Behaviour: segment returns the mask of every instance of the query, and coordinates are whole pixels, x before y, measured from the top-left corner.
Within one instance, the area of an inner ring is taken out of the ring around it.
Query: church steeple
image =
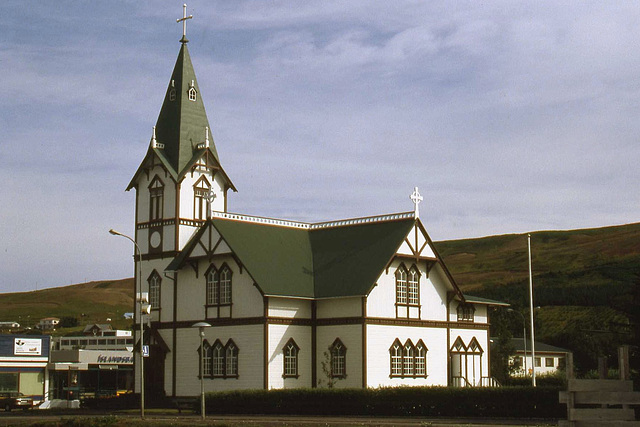
[[[166,92],[164,101],[156,125],[156,141],[164,145],[162,153],[177,175],[182,175],[185,168],[189,166],[194,156],[203,149],[206,139],[210,140],[209,149],[219,164],[219,159],[210,131],[210,127],[186,42],[183,42]]]

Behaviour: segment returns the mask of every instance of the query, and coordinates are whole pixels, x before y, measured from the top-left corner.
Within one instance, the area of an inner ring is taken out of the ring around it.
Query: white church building
[[[418,216],[419,193],[412,194],[415,211],[318,223],[270,219],[228,212],[228,192],[237,191],[217,154],[186,40],[184,36],[147,153],[126,190],[135,189],[135,240],[141,251],[141,265],[133,268],[144,292],[148,292],[151,314],[143,319],[150,356],[145,359],[145,393],[172,396],[194,396],[200,394],[200,374],[202,370],[206,391],[313,387],[446,386],[490,386],[489,353],[489,306],[503,303],[463,295],[434,246]],[[198,330],[191,326],[198,322],[208,322],[202,349]],[[136,390],[141,390],[136,372]]]

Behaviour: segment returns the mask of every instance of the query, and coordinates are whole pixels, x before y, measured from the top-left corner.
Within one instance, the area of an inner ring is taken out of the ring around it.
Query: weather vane
[[[183,26],[183,35],[181,40],[179,40],[183,43],[187,43],[189,41],[186,37],[186,22],[188,19],[192,19],[194,17],[191,15],[187,16],[187,5],[183,3],[183,17],[177,19],[177,23],[182,22]]]

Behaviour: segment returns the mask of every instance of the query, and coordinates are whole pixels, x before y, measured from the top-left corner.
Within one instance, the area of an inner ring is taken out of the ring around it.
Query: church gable
[[[396,253],[399,255],[403,255],[422,258],[433,259],[437,258],[429,238],[421,224],[416,222],[405,238],[404,241]]]

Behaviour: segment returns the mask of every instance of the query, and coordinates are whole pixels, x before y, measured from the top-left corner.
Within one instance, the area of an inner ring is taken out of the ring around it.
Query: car
[[[33,408],[33,401],[32,397],[26,396],[22,393],[14,392],[0,392],[0,408],[4,408],[7,413],[13,409],[20,409],[27,410]]]

